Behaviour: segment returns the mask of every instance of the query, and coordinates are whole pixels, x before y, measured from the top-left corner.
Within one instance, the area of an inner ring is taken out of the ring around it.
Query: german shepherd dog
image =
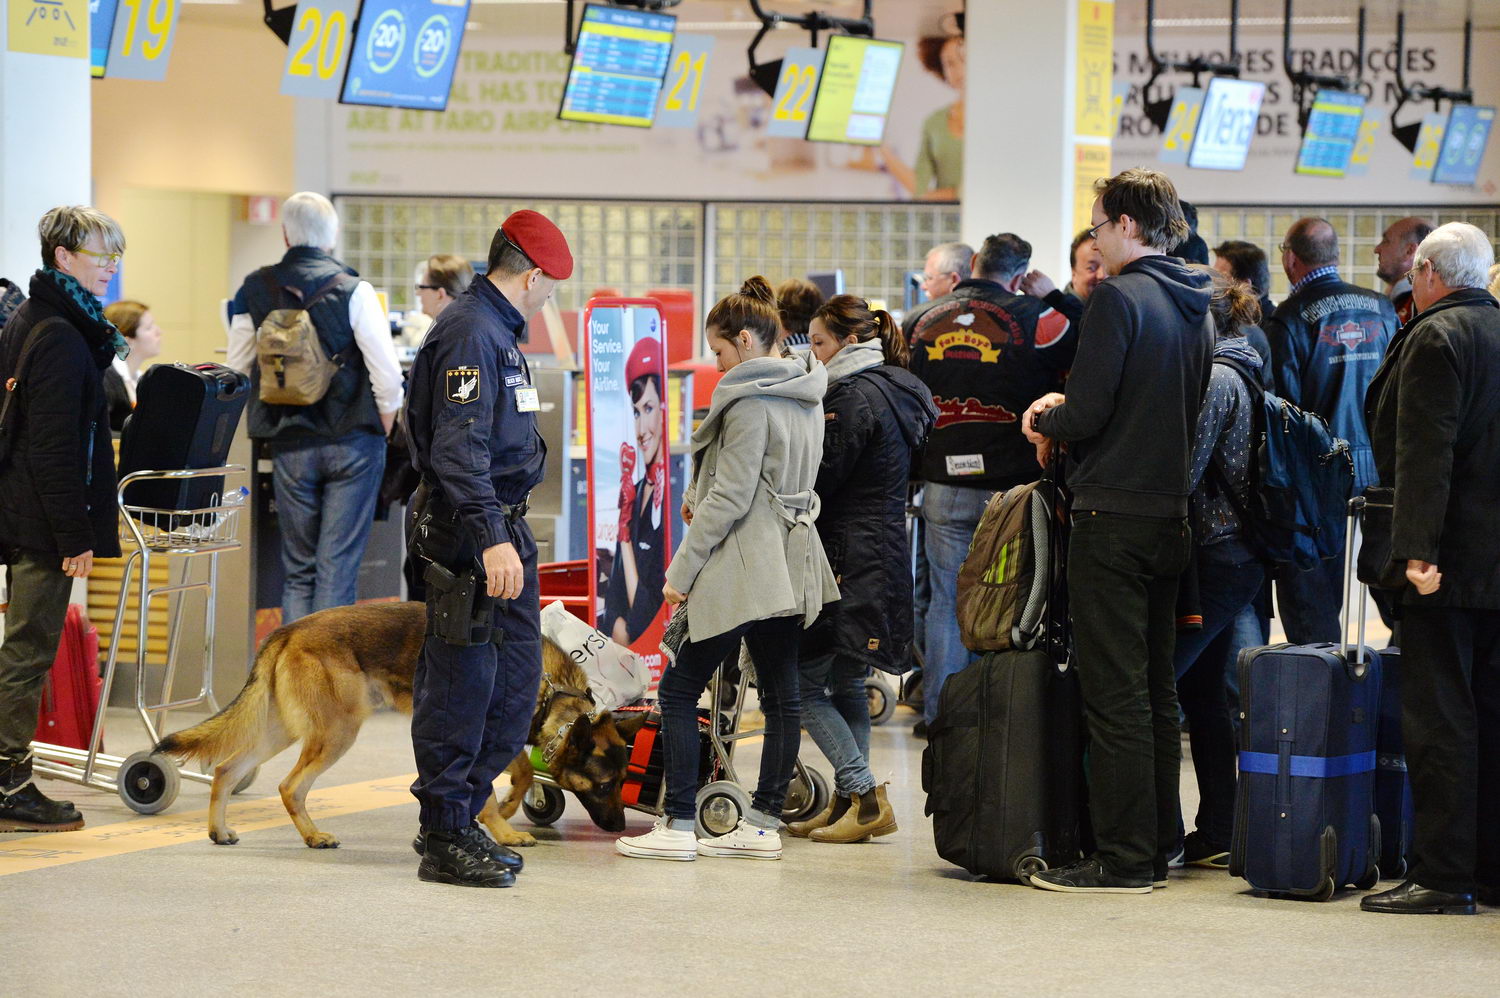
[[[412,712],[412,679],[426,631],[426,608],[421,602],[351,605],[317,612],[273,632],[261,646],[246,684],[226,708],[198,725],[165,737],[155,749],[184,761],[193,760],[214,764],[208,834],[213,843],[230,846],[239,840],[227,823],[227,804],[233,788],[258,765],[299,740],[304,744],[299,760],[279,786],[282,802],[308,847],[337,848],[337,838],[316,828],[304,806],[311,784],[351,747],[361,726],[379,700],[408,715]],[[543,639],[543,673],[529,739],[550,759],[549,772],[562,788],[573,791],[597,826],[614,833],[625,829],[621,785],[628,766],[627,737],[608,712],[592,718],[586,676],[565,652]],[[512,784],[503,804],[492,793],[479,818],[499,843],[510,846],[534,846],[536,839],[508,824],[533,781],[534,769],[525,750],[506,769]]]

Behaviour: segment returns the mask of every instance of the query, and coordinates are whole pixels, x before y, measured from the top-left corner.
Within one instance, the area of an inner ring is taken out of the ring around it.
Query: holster
[[[427,634],[437,636],[448,644],[461,647],[470,647],[493,643],[498,646],[503,642],[503,631],[493,625],[494,612],[498,599],[487,594],[484,580],[471,571],[457,575],[439,562],[431,561],[423,574],[428,587],[426,604],[427,612]]]

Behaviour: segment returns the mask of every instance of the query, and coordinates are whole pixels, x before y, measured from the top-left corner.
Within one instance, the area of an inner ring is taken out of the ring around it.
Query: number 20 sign
[[[341,91],[348,54],[361,0],[302,0],[297,5],[280,90],[283,95],[337,99]]]
[[[120,0],[113,26],[107,63],[107,77],[159,81],[164,80],[175,36],[181,0]]]

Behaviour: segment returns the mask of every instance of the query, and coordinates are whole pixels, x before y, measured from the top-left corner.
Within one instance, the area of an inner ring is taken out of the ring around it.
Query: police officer
[[[528,492],[543,479],[546,447],[534,424],[540,401],[516,342],[526,323],[549,299],[557,282],[570,277],[574,263],[565,236],[548,218],[524,209],[509,216],[492,239],[487,272],[442,312],[424,341],[412,368],[405,420],[414,464],[422,476],[409,535],[427,584],[428,629],[414,680],[412,729],[418,776],[411,789],[420,802],[419,877],[425,881],[480,887],[509,887],[522,868],[522,857],[492,840],[474,823],[497,777],[524,746],[534,709],[541,668],[537,547],[525,518]]]

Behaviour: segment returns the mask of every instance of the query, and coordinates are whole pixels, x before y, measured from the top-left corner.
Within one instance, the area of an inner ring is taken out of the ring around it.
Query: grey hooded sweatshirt
[[[794,358],[765,357],[744,361],[730,370],[715,389],[709,414],[692,436],[694,472],[684,501],[693,514],[689,528],[668,569],[665,580],[687,596],[689,639],[700,642],[750,621],[800,614],[806,627],[814,622],[824,605],[840,597],[814,522],[820,509],[814,487],[823,449],[823,397],[827,383],[827,370],[808,353]]]

